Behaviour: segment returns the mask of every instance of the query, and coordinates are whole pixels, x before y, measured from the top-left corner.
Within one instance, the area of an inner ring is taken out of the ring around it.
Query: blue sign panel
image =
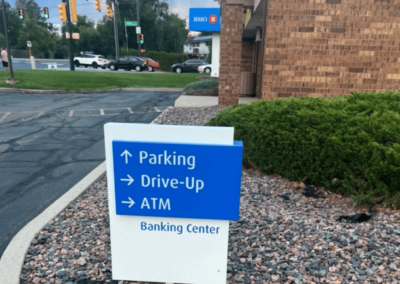
[[[118,215],[127,215],[161,217],[231,220],[239,220],[239,214],[242,161],[242,155],[243,147],[242,142],[235,142],[233,146],[194,144],[183,144],[140,142],[133,142],[113,141],[113,150],[116,210]]]
[[[221,29],[220,8],[189,8],[189,31],[220,31]]]

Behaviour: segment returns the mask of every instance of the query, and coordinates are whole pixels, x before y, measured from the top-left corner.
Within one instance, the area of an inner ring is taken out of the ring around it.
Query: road
[[[51,95],[0,94],[0,232],[0,258],[13,236],[25,225],[89,173],[105,159],[103,135],[103,125],[108,122],[150,123],[166,108],[173,105],[181,93],[151,92],[122,92],[91,95],[85,94]]]
[[[36,68],[39,69],[48,69],[48,63],[57,63],[58,67],[61,68],[65,68],[69,69],[69,61],[58,60],[50,61],[44,61],[36,60]],[[31,68],[31,64],[30,59],[13,59],[12,61],[14,70],[30,70]],[[3,70],[3,67],[0,68]]]
[[[36,69],[41,70],[48,70],[48,63],[57,63],[57,70],[65,71],[70,69],[69,61],[63,60],[54,60],[48,61],[50,60],[43,61],[37,58],[36,63]],[[115,73],[118,72],[126,72],[134,74],[135,73],[141,73],[143,72],[152,74],[165,73],[164,71],[149,72],[147,71],[138,72],[134,71],[126,71],[121,69],[117,71],[112,71],[108,69],[104,69],[100,68],[95,69],[91,67],[75,67],[76,72],[77,71],[102,72],[111,72]],[[13,62],[13,70],[31,70],[31,63],[29,59],[15,59],[11,62]],[[1,65],[0,70],[3,70],[3,67]]]

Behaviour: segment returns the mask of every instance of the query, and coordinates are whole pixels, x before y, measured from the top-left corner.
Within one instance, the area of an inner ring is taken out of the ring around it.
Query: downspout
[[[261,68],[260,83],[259,90],[260,98],[262,98],[262,90],[264,73],[265,59],[265,43],[267,27],[268,8],[269,0],[264,0],[263,13],[263,25],[262,34],[263,32],[262,39],[262,51],[261,49],[262,55],[262,61]]]

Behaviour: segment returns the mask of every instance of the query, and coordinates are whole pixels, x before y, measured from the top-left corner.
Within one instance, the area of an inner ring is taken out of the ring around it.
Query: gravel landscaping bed
[[[224,106],[212,106],[210,107],[183,107],[171,108],[167,111],[161,114],[154,122],[158,124],[177,125],[203,125],[207,122],[219,112],[228,107]]]
[[[278,176],[261,174],[253,170],[245,170],[242,177],[242,187],[240,221],[231,222],[228,253],[227,283],[400,283],[400,213],[377,206],[370,220],[362,223],[351,223],[336,220],[341,215],[350,215],[364,211],[357,208],[347,199],[320,188],[314,189],[298,182],[290,182]],[[22,283],[75,283],[80,279],[92,279],[106,282],[110,280],[112,271],[109,232],[109,224],[106,177],[90,187],[85,193],[72,203],[37,234],[27,254],[21,275]],[[161,116],[156,122],[166,124],[201,125],[222,109],[216,106],[207,108],[172,108]],[[132,284],[137,282],[123,282]]]

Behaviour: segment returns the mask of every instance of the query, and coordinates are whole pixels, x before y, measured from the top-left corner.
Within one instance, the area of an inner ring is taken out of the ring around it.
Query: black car
[[[178,73],[185,72],[198,72],[198,68],[199,66],[209,64],[207,61],[198,59],[190,59],[185,62],[181,63],[178,63],[171,66],[171,71],[174,72]]]
[[[123,69],[129,71],[134,70],[138,72],[140,72],[146,68],[147,68],[147,62],[139,57],[133,56],[124,56],[126,57],[122,57],[117,60],[111,60],[108,64],[107,62],[107,67],[111,70],[115,71],[119,69]]]

